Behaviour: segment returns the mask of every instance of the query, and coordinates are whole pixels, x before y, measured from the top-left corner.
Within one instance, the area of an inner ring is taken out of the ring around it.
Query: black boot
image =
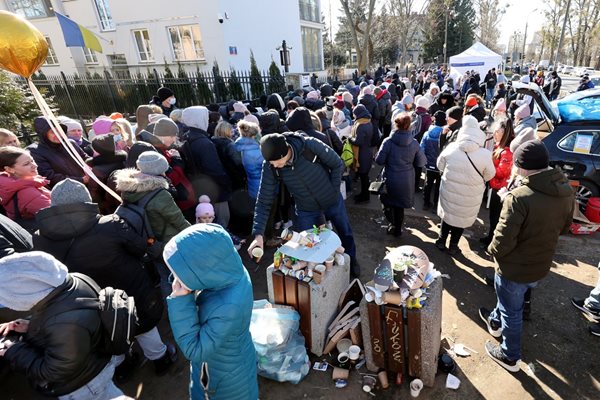
[[[166,352],[162,357],[158,359],[153,361],[155,369],[155,375],[160,376],[165,375],[173,364],[177,361],[177,351],[176,347],[172,344],[167,344],[167,348]]]
[[[125,355],[125,358],[122,363],[118,365],[115,369],[114,375],[114,379],[116,383],[121,384],[126,383],[132,376],[136,369],[139,365],[139,355],[131,350]]]
[[[400,237],[402,234],[402,229],[404,217],[404,210],[405,209],[396,207],[395,209],[394,207],[394,220],[395,232],[393,233],[395,237]]]

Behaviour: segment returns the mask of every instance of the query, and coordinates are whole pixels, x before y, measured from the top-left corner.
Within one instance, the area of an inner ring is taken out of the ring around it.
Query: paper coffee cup
[[[255,247],[252,251],[252,256],[257,259],[257,261],[264,255],[264,251],[263,249],[259,247]]]
[[[356,345],[353,345],[349,347],[348,351],[348,355],[351,361],[352,360],[356,360],[358,359],[360,355],[361,349],[360,347]]]
[[[415,398],[419,396],[420,392],[423,388],[423,382],[419,379],[414,379],[410,384],[410,392],[412,397]]]

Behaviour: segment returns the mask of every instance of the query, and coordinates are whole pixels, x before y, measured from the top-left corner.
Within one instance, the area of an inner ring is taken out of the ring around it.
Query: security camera
[[[222,23],[224,22],[224,18],[222,14],[218,14],[218,19],[219,23],[223,24]]]

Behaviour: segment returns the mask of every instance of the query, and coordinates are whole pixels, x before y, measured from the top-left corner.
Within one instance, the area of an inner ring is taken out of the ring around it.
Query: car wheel
[[[579,205],[581,212],[584,213],[588,202],[591,197],[599,197],[599,191],[597,187],[592,183],[588,181],[581,180],[577,188],[576,195],[576,200]]]

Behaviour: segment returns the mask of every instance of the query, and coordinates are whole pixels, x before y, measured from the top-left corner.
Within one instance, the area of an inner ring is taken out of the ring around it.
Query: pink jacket
[[[44,187],[50,182],[40,175],[32,179],[16,179],[5,173],[0,173],[0,194],[1,204],[5,209],[9,218],[15,220],[14,203],[14,198],[17,196],[19,211],[23,219],[33,219],[38,211],[43,208],[49,207],[51,202],[51,192]]]

